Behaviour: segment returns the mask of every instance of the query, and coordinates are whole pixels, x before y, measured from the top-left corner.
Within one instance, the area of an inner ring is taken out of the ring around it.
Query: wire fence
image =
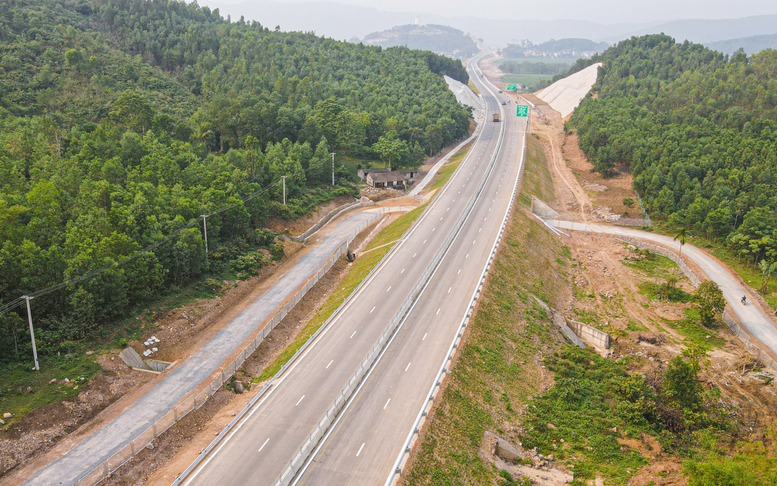
[[[339,246],[325,264],[300,287],[286,303],[267,323],[239,354],[235,359],[223,367],[207,386],[197,393],[185,398],[136,437],[131,440],[109,458],[83,476],[75,483],[79,486],[91,486],[100,482],[150,444],[164,432],[191,412],[198,409],[226,383],[228,383],[244,363],[270,333],[286,316],[314,285],[328,272],[341,256],[345,254],[354,238],[371,222],[366,220],[354,230],[343,244]],[[396,206],[374,208],[376,213],[383,214],[406,210],[407,207]],[[305,348],[303,346],[281,369],[275,376],[281,375]],[[262,395],[274,380],[272,378],[255,399]]]
[[[427,267],[382,333],[376,342],[316,425],[311,433],[304,439],[302,444],[283,468],[280,474],[273,484],[275,486],[285,486],[289,485],[297,473],[301,469],[320,440],[328,430],[359,384],[372,367],[383,349],[400,324],[405,318],[419,296],[428,283],[462,229],[484,189],[500,153],[504,134],[504,130],[501,130],[496,150],[485,174],[465,209]]]
[[[641,218],[634,218],[621,217],[614,219],[609,223],[620,226],[635,227],[647,227],[651,226],[651,222],[649,218],[645,219]]]
[[[769,351],[763,348],[763,345],[753,340],[752,336],[746,331],[742,327],[728,312],[724,310],[721,315],[728,328],[740,339],[744,345],[746,351],[754,355],[763,363],[765,367],[770,369],[773,373],[777,373],[777,362]],[[690,280],[694,287],[698,287],[702,281],[684,261],[680,258],[679,254],[665,247],[645,242],[638,239],[620,235],[617,239],[633,245],[637,247],[649,249],[668,258],[676,263],[681,270]]]
[[[647,211],[639,194],[636,194],[637,200],[644,219],[645,219],[646,223],[647,223],[646,226],[652,226],[652,222]]]

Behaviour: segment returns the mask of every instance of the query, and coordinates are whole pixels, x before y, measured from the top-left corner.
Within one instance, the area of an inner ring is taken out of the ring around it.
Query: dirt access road
[[[678,248],[679,244],[669,237],[633,229],[590,223],[596,221],[607,221],[617,214],[628,214],[629,208],[624,206],[623,200],[633,194],[631,176],[622,170],[611,179],[604,179],[592,171],[592,167],[578,147],[576,135],[564,133],[563,126],[564,122],[559,113],[535,96],[529,95],[527,99],[537,104],[531,129],[547,144],[546,150],[557,193],[557,200],[553,205],[571,221],[552,221],[551,224],[560,228],[633,237],[672,248]],[[683,256],[693,261],[709,279],[715,281],[723,291],[730,308],[751,335],[777,354],[777,327],[760,306],[749,289],[740,284],[734,273],[713,257],[696,247],[686,244],[683,248]],[[744,306],[738,301],[743,295],[748,296],[749,304]]]
[[[729,308],[751,335],[770,349],[773,353],[777,354],[777,329],[757,303],[750,292],[739,285],[738,281],[716,260],[706,253],[690,244],[685,244],[682,255],[695,262],[708,278],[719,285],[729,305]],[[667,247],[677,247],[678,243],[668,236],[621,227],[596,224],[588,224],[565,221],[552,220],[547,222],[555,227],[577,231],[603,233],[619,236],[624,236],[636,238]],[[748,305],[743,305],[738,301],[743,295],[749,297]]]

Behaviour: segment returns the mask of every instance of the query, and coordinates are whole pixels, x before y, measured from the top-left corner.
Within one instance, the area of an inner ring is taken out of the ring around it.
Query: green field
[[[530,74],[504,74],[502,78],[503,83],[519,83],[528,87],[529,91],[532,91],[533,86],[535,86],[539,81],[552,79],[554,75]]]
[[[510,61],[520,63],[539,63],[539,62],[547,64],[566,64],[571,67],[577,60],[576,58],[503,58],[494,62],[498,65]]]

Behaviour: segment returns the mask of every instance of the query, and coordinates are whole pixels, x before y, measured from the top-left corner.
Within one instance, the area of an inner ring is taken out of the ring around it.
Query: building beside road
[[[357,175],[361,181],[366,181],[366,176],[369,174],[381,173],[385,172],[389,172],[392,170],[389,168],[358,168],[357,171]]]
[[[368,185],[375,188],[400,188],[404,189],[409,185],[413,183],[419,171],[415,170],[369,172],[365,174],[365,179]]]

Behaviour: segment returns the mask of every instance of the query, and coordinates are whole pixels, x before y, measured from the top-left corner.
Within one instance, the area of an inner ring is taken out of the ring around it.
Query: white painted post
[[[26,306],[27,310],[30,333],[33,353],[34,359],[34,369],[39,372],[39,364],[37,354],[35,337],[34,332],[33,324],[31,316],[30,301],[33,298],[28,296],[22,296],[26,301]]]
[[[334,164],[335,152],[331,153],[332,157],[332,186],[336,185],[335,184],[335,177],[334,168]]]
[[[208,243],[207,230],[207,226],[206,221],[207,215],[200,215],[203,219],[204,239],[205,243],[206,257],[206,261],[208,257]]]

